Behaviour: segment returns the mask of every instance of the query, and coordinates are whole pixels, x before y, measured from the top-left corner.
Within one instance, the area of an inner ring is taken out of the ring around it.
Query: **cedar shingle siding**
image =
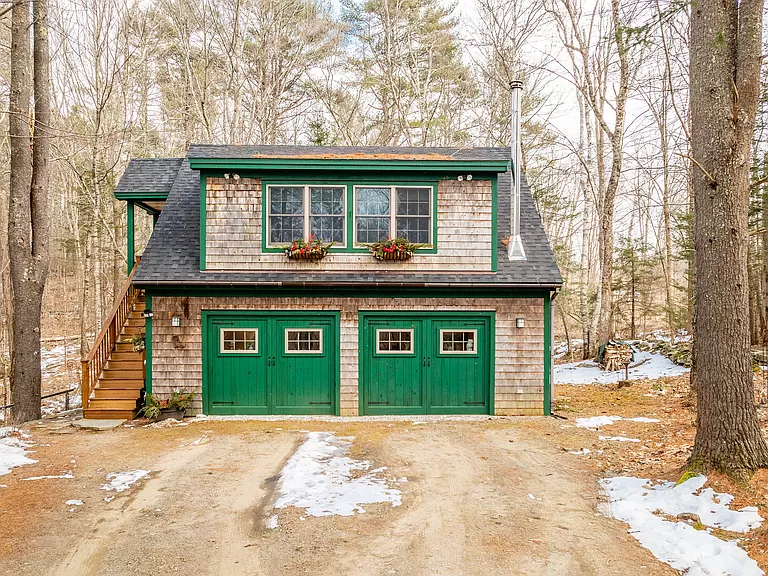
[[[195,413],[202,409],[202,377],[203,361],[202,338],[202,310],[332,310],[341,312],[340,357],[341,415],[358,415],[358,311],[363,310],[382,310],[419,312],[446,311],[496,311],[495,348],[495,415],[541,415],[544,407],[544,319],[542,299],[442,299],[412,298],[392,300],[368,298],[200,298],[154,297],[153,302],[152,353],[153,392],[162,395],[181,388],[198,393],[193,409]],[[181,316],[181,326],[176,328],[171,326],[172,316]],[[525,328],[515,328],[516,317],[525,317]]]
[[[438,188],[437,231],[437,254],[417,254],[408,262],[383,262],[375,260],[367,253],[332,253],[320,262],[306,262],[288,261],[283,253],[262,253],[262,183],[260,179],[243,178],[236,182],[219,178],[208,178],[206,185],[206,270],[236,271],[280,270],[291,271],[362,271],[377,272],[385,268],[394,271],[443,271],[490,272],[492,268],[492,186],[490,181],[439,181]],[[351,217],[346,224],[354,227]]]

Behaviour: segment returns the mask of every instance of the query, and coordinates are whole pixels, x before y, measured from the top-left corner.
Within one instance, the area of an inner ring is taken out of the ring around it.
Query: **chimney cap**
[[[510,82],[510,89],[514,90],[515,89],[522,89],[523,87],[523,82],[520,80],[513,80],[511,81]]]

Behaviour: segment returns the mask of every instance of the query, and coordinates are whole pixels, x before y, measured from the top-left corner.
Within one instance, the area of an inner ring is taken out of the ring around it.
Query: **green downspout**
[[[127,204],[127,272],[129,275],[135,265],[135,242],[134,219],[134,202],[128,199]]]
[[[552,330],[551,297],[549,294],[544,300],[544,415],[551,415],[551,350]]]

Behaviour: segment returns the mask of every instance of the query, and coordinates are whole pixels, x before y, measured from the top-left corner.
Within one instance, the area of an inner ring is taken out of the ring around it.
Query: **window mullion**
[[[311,219],[310,212],[311,208],[310,189],[309,185],[304,187],[304,239],[308,240],[311,234]]]
[[[391,185],[390,190],[390,210],[391,214],[390,223],[390,238],[394,238],[398,235],[396,233],[397,229],[396,225],[397,211],[396,205],[397,199],[396,187]]]

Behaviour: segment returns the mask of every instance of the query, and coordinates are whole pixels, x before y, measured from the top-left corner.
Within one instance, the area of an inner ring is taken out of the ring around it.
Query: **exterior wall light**
[[[180,327],[181,320],[180,317],[176,316],[173,316],[172,319],[172,327]]]
[[[524,318],[520,317],[518,318],[516,318],[516,326],[519,330],[519,328],[524,328],[525,326],[525,322]]]

